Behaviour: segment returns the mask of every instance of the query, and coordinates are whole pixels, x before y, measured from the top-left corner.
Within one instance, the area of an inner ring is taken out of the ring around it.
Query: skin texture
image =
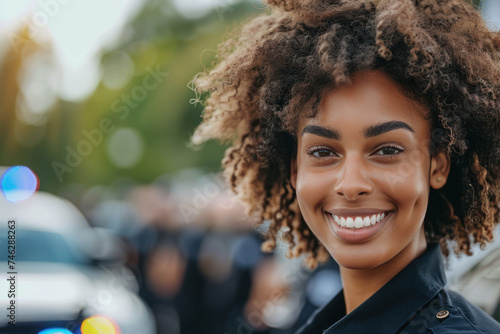
[[[322,97],[318,114],[313,118],[300,119],[297,135],[297,152],[291,164],[291,183],[295,189],[300,210],[310,229],[339,264],[344,285],[346,308],[348,313],[367,299],[414,259],[426,250],[427,246],[423,224],[428,202],[430,188],[439,189],[446,183],[450,168],[450,160],[444,152],[437,152],[432,158],[429,152],[430,124],[423,116],[424,107],[406,97],[395,83],[383,73],[378,71],[368,71],[355,74],[351,83],[327,92]],[[367,208],[393,212],[375,234],[362,241],[346,240],[337,234],[338,227],[329,213],[337,209],[356,209]],[[365,128],[390,121],[405,122],[413,131],[400,127],[367,139],[364,135]],[[340,140],[305,131],[306,126],[319,126],[337,131],[340,136]]]

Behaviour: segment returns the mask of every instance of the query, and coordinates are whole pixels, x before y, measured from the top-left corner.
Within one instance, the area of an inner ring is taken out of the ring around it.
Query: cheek
[[[373,174],[377,180],[378,185],[387,192],[397,194],[398,197],[406,197],[410,198],[416,196],[428,194],[429,183],[428,179],[429,157],[420,151],[413,151],[407,159],[385,170],[380,170],[376,173]]]
[[[428,177],[428,160],[424,158],[413,162],[408,160],[400,164],[394,169],[388,170],[381,172],[377,178],[376,187],[383,193],[397,206],[399,221],[393,228],[404,240],[409,232],[413,233],[420,225],[423,221],[427,207],[430,187]]]
[[[296,193],[301,212],[308,223],[307,217],[311,214],[313,214],[315,210],[321,206],[321,204],[328,195],[329,189],[328,182],[325,182],[325,178],[322,174],[309,171],[301,173],[300,170],[297,175]]]
[[[297,185],[296,192],[297,200],[301,214],[312,233],[324,244],[330,244],[329,239],[332,238],[331,232],[327,231],[327,226],[320,216],[322,215],[322,206],[326,201],[332,188],[329,185],[329,181],[325,179],[325,175],[319,176],[321,175],[309,172],[308,173],[297,174]]]

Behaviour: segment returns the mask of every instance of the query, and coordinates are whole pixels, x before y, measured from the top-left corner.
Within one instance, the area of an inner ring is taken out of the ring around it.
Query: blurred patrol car
[[[91,323],[86,327],[92,329],[105,328],[106,333],[135,334],[156,334],[154,318],[151,311],[137,295],[138,285],[133,273],[121,264],[118,239],[114,238],[103,230],[91,228],[82,214],[68,201],[47,193],[37,192],[27,199],[19,202],[13,203],[0,196],[0,274],[0,293],[5,297],[1,299],[0,333],[30,333],[39,334],[62,333],[85,334],[85,325]]]

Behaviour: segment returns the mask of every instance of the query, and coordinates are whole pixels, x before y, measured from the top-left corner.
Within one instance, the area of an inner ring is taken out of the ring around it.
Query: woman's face
[[[341,266],[353,269],[369,269],[377,267],[399,257],[414,257],[426,248],[423,222],[428,202],[430,186],[437,189],[444,185],[449,171],[449,163],[444,153],[440,153],[431,159],[429,152],[430,131],[429,122],[422,116],[426,111],[425,107],[406,97],[388,76],[378,71],[357,73],[352,80],[352,84],[334,89],[323,96],[318,113],[315,118],[305,118],[300,121],[297,136],[298,142],[296,159],[292,161],[292,184],[296,190],[299,207],[304,218],[311,230]]]

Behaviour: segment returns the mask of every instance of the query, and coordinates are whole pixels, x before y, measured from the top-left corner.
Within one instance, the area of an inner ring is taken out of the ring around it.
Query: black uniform
[[[394,333],[405,334],[447,333],[451,334],[472,333],[500,334],[500,324],[486,313],[468,301],[458,293],[444,288],[446,281],[441,253],[438,245],[430,245],[424,254],[418,257],[366,301],[346,316],[344,296],[342,291],[323,307],[319,308],[295,334],[329,334],[338,333],[355,334],[372,333],[390,334]]]

